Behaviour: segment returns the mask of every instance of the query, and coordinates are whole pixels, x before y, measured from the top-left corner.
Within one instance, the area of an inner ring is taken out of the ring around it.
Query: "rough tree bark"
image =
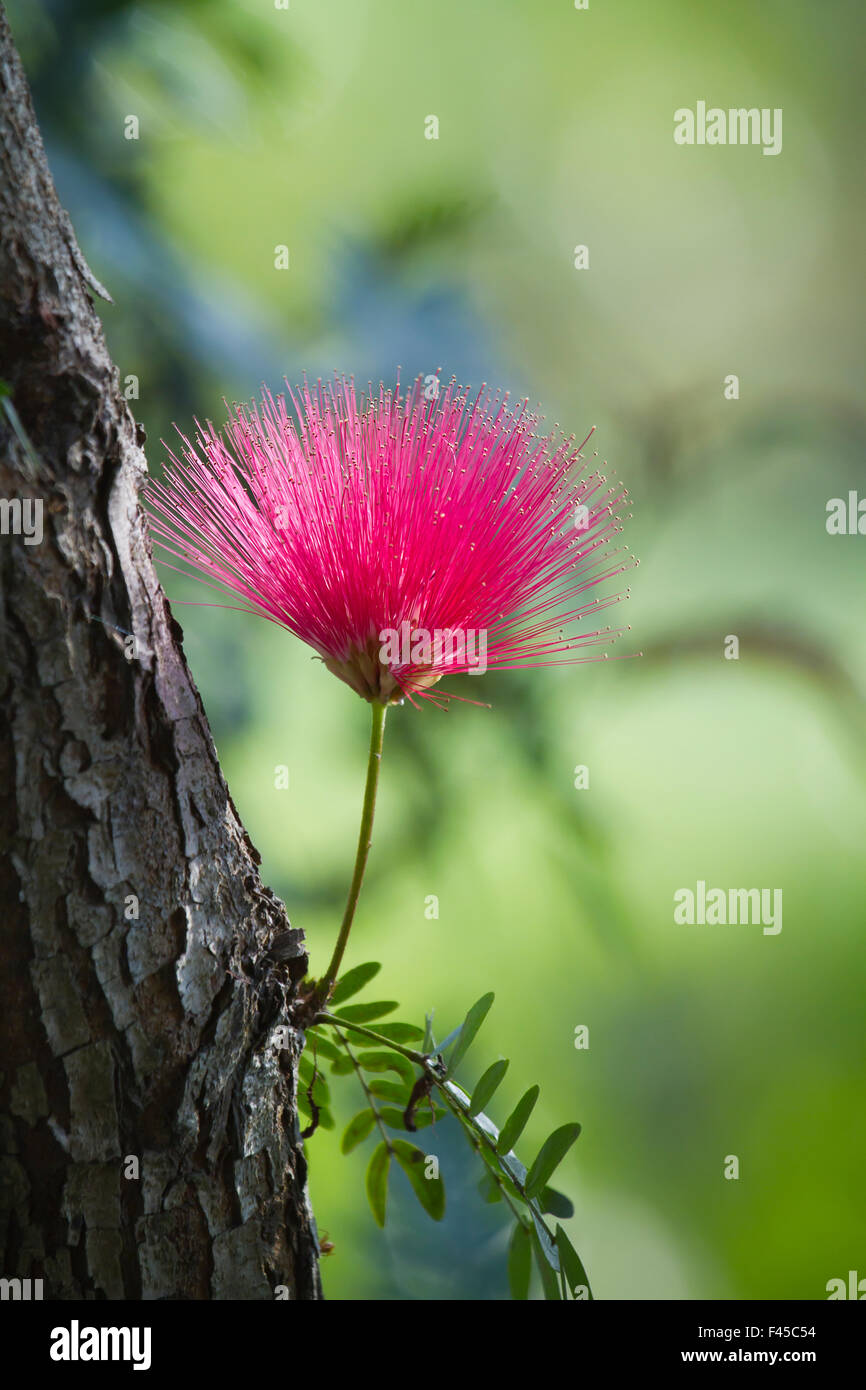
[[[302,1038],[290,1027],[287,1048],[276,1050],[270,1042],[306,961],[301,933],[290,928],[283,906],[259,881],[258,856],[239,820],[219,767],[208,725],[181,649],[181,634],[155,576],[137,493],[146,471],[140,435],[125,403],[88,290],[97,290],[51,180],[24,76],[0,6],[0,374],[10,390],[0,403],[0,701],[0,1223],[4,1277],[43,1278],[45,1298],[267,1300],[281,1284],[292,1298],[319,1298],[317,1248],[295,1108],[295,1068]],[[19,534],[16,500],[43,503],[43,540]],[[279,934],[278,964],[267,954]]]

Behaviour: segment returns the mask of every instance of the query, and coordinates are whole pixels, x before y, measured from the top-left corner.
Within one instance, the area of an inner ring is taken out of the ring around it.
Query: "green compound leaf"
[[[469,1010],[458,1035],[448,1062],[448,1071],[450,1075],[454,1073],[465,1055],[478,1032],[495,998],[494,994],[490,992],[481,997]]]
[[[498,1154],[507,1154],[514,1146],[522,1133],[535,1105],[539,1095],[539,1085],[533,1085],[523,1096],[507,1120],[500,1133],[496,1146]]]
[[[566,1219],[573,1217],[574,1213],[574,1206],[570,1199],[564,1194],[550,1187],[545,1187],[541,1193],[538,1200],[541,1211],[545,1214],[549,1214]]]
[[[388,1051],[372,1051],[359,1053],[357,1059],[363,1070],[375,1072],[395,1071],[410,1087],[414,1085],[415,1074],[411,1062],[400,1054]]]
[[[366,1138],[375,1126],[375,1117],[372,1110],[366,1109],[355,1115],[344,1131],[341,1142],[341,1153],[347,1154]]]
[[[392,1012],[399,1007],[398,1001],[376,1001],[368,1003],[348,1005],[338,1010],[335,1016],[348,1022],[354,1022],[360,1024],[367,1024]]]
[[[507,1072],[509,1064],[508,1059],[500,1059],[487,1069],[477,1083],[473,1092],[468,1112],[470,1117],[475,1116],[490,1100]]]
[[[557,1222],[556,1231],[556,1243],[560,1258],[561,1268],[573,1299],[592,1301],[592,1295],[587,1274],[580,1258],[562,1227]]]
[[[508,1257],[508,1276],[512,1299],[517,1300],[527,1300],[530,1286],[532,1257],[532,1250],[529,1230],[519,1221],[515,1226],[509,1246]]]
[[[371,1156],[366,1173],[366,1192],[375,1220],[380,1227],[384,1227],[385,1223],[388,1182],[391,1155],[387,1146],[383,1141],[376,1147]]]
[[[392,1142],[393,1155],[409,1179],[410,1183],[424,1210],[436,1221],[441,1220],[445,1213],[445,1188],[441,1177],[426,1177],[425,1172],[428,1162],[428,1156],[421,1150],[407,1141],[395,1138]]]
[[[415,1025],[398,1022],[380,1024],[375,1031],[391,1041],[403,1044],[408,1044],[422,1040],[424,1036],[423,1030]]]
[[[350,970],[338,980],[329,1002],[332,1006],[353,996],[361,990],[381,969],[381,963],[375,962],[370,962],[356,966]]]
[[[525,1185],[526,1196],[530,1199],[539,1195],[549,1179],[579,1135],[581,1126],[572,1122],[557,1129],[547,1139],[538,1154],[528,1173]]]
[[[420,1046],[424,1054],[451,1051],[446,1072],[430,1070],[461,1115],[461,1123],[488,1169],[478,1185],[485,1203],[500,1202],[506,1193],[513,1202],[527,1203],[531,1226],[519,1222],[512,1233],[508,1257],[509,1284],[514,1299],[527,1300],[530,1291],[533,1258],[538,1266],[545,1298],[556,1302],[568,1297],[593,1298],[584,1266],[560,1224],[554,1238],[543,1220],[545,1213],[566,1219],[575,1213],[570,1199],[547,1183],[581,1132],[578,1124],[563,1125],[548,1137],[528,1172],[513,1151],[538,1101],[539,1086],[529,1087],[500,1131],[484,1111],[507,1073],[509,1062],[501,1057],[481,1075],[471,1095],[449,1078],[461,1064],[495,1000],[490,992],[474,1003],[459,1028],[437,1047],[432,1031],[432,1013],[426,1017],[426,1031],[408,1023],[381,1023],[376,1030],[388,1041],[405,1047]],[[441,1176],[426,1178],[429,1155],[406,1139],[396,1138],[377,1144],[367,1166],[366,1191],[377,1225],[385,1226],[391,1158],[396,1159],[424,1210],[437,1222],[445,1215],[445,1189]],[[407,1056],[384,1049],[357,1053],[357,1065],[371,1075],[366,1083],[371,1096],[390,1103],[379,1109],[380,1121],[394,1131],[405,1131],[404,1113],[416,1080],[416,1068]],[[369,1107],[355,1115],[342,1135],[341,1150],[348,1154],[373,1133],[377,1117]],[[337,1049],[331,1039],[312,1028],[307,1034],[322,1058],[330,1060],[335,1075],[352,1070],[352,1060]],[[346,1023],[371,1023],[399,1006],[393,1001],[376,1001],[339,1010]],[[352,996],[381,968],[374,963],[355,969],[339,982],[335,1001]],[[415,1123],[420,1129],[447,1117],[449,1110],[424,1104],[415,1113]],[[313,1074],[313,1061],[305,1056],[300,1074],[308,1080]],[[333,1118],[323,1106],[319,1122],[332,1129]],[[327,1084],[320,1093],[317,1080],[316,1101],[327,1098]],[[309,1106],[302,1092],[298,1107],[309,1114]],[[399,1079],[387,1079],[386,1072],[394,1072]]]

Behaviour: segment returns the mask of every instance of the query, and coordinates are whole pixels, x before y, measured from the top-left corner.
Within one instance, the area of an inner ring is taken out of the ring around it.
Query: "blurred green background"
[[[866,487],[864,460],[860,59],[865,15],[855,1],[599,2],[577,12],[570,0],[292,0],[287,12],[268,0],[14,1],[9,15],[30,76],[55,178],[89,262],[116,302],[99,306],[122,379],[137,376],[151,470],[160,468],[160,437],[286,376],[350,371],[361,381],[434,371],[528,395],[570,434],[597,425],[598,448],[630,488],[634,514],[624,538],[640,557],[618,651],[643,658],[451,682],[492,709],[394,710],[389,720],[377,836],[348,961],[384,960],[376,996],[400,998],[410,1019],[434,1007],[441,1037],[488,988],[497,1002],[464,1070],[469,1085],[499,1050],[513,1062],[492,1111],[500,1119],[534,1080],[543,1093],[522,1147],[528,1157],[553,1126],[579,1118],[584,1132],[557,1177],[577,1209],[567,1226],[600,1298],[818,1298],[851,1268],[866,1276],[864,1068],[864,562],[866,537],[827,535],[826,501]],[[231,791],[275,887],[323,969],[343,904],[355,844],[368,730],[368,709],[279,628],[231,611],[177,607]],[[481,1205],[474,1160],[445,1125],[436,1137],[450,1204],[442,1226],[427,1225],[398,1174],[386,1233],[376,1230],[362,1193],[367,1147],[342,1158],[336,1130],[309,1144],[314,1211],[336,1248],[322,1266],[328,1296],[357,1299],[506,1298],[502,1208]],[[696,104],[784,108],[784,151],[675,146],[672,112]],[[673,892],[696,884],[783,888],[784,930],[674,925]],[[166,570],[172,597],[208,597]],[[361,1107],[347,1078],[338,1119]],[[740,660],[722,658],[727,634],[740,637]],[[289,790],[274,790],[274,765],[289,766]],[[589,1025],[590,1049],[574,1049],[575,1025]],[[724,399],[727,374],[740,376],[740,400]],[[590,788],[574,790],[575,765],[589,766]],[[739,1156],[739,1181],[722,1176],[727,1154]],[[439,921],[424,918],[426,895],[439,895]],[[575,245],[589,246],[589,269],[574,269]],[[290,270],[273,267],[278,244],[290,248]],[[424,139],[425,117],[439,116],[439,140]],[[139,117],[139,140],[124,139],[126,116]]]

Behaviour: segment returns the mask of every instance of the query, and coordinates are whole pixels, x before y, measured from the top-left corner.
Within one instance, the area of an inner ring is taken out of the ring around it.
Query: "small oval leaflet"
[[[445,1192],[444,1183],[441,1177],[428,1179],[425,1175],[425,1168],[427,1157],[422,1150],[404,1140],[394,1139],[392,1143],[393,1154],[398,1163],[409,1179],[411,1185],[423,1208],[435,1220],[441,1220],[445,1213]]]
[[[341,1153],[347,1154],[366,1138],[372,1130],[375,1124],[375,1117],[371,1109],[367,1109],[356,1114],[346,1127],[341,1142]]]
[[[573,1297],[576,1288],[581,1287],[585,1289],[587,1301],[592,1301],[592,1295],[587,1274],[580,1258],[561,1225],[557,1222],[556,1229],[556,1242],[560,1257],[560,1264],[567,1285]]]
[[[382,1051],[364,1052],[359,1054],[357,1060],[364,1071],[381,1072],[393,1070],[410,1086],[414,1085],[415,1074],[411,1062],[398,1053]]]
[[[526,1179],[525,1190],[527,1197],[532,1198],[538,1196],[555,1170],[577,1138],[580,1132],[580,1124],[572,1123],[563,1126],[554,1131],[544,1143],[529,1171]]]
[[[501,1058],[487,1069],[477,1083],[473,1092],[468,1112],[471,1117],[475,1115],[484,1108],[493,1095],[503,1079],[508,1068],[509,1064],[508,1060]]]
[[[364,1024],[378,1019],[392,1012],[399,1007],[398,1001],[374,1001],[376,1002],[345,1005],[336,1013],[335,1017],[360,1024]]]
[[[529,1232],[522,1222],[517,1222],[510,1241],[508,1255],[508,1276],[512,1300],[528,1300],[531,1275],[532,1253]]]
[[[328,1038],[322,1035],[321,1031],[310,1027],[307,1031],[308,1041],[312,1043],[315,1053],[329,1060],[341,1059],[343,1055],[338,1047]]]
[[[401,1109],[405,1109],[409,1098],[409,1091],[404,1084],[377,1077],[367,1082],[368,1089],[372,1095],[378,1099],[389,1101],[399,1105]]]
[[[407,1127],[405,1120],[404,1109],[400,1109],[390,1106],[386,1106],[381,1109],[380,1114],[383,1122],[391,1128],[405,1131]],[[414,1116],[415,1129],[421,1129],[427,1127],[445,1117],[448,1112],[440,1107],[436,1107],[435,1115],[425,1108],[416,1112]]]
[[[391,1041],[403,1044],[408,1044],[421,1041],[424,1036],[423,1030],[415,1025],[397,1022],[378,1025],[376,1030],[380,1035]]]
[[[391,1154],[383,1140],[374,1150],[369,1162],[366,1175],[366,1188],[368,1199],[375,1219],[380,1228],[385,1226],[388,1179]]]
[[[448,1068],[449,1074],[453,1074],[466,1053],[480,1028],[494,1000],[494,994],[490,992],[480,998],[469,1010],[460,1031],[448,1062]]]
[[[496,1146],[498,1154],[506,1154],[513,1148],[523,1131],[538,1098],[540,1089],[538,1085],[533,1085],[525,1093],[507,1120],[500,1133]]]
[[[539,1205],[543,1213],[567,1219],[574,1217],[574,1206],[570,1199],[564,1194],[548,1186],[544,1188],[539,1197]]]
[[[545,1300],[552,1301],[562,1301],[557,1269],[550,1263],[550,1256],[540,1241],[536,1223],[536,1228],[531,1237],[532,1245],[537,1267],[540,1274]]]
[[[350,970],[338,980],[330,999],[332,1006],[353,996],[361,990],[381,969],[381,962],[368,962],[357,966]]]

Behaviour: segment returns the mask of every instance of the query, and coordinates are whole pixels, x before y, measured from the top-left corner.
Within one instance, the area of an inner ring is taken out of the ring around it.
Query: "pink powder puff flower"
[[[406,395],[381,387],[358,400],[352,379],[288,391],[298,422],[288,413],[285,397],[263,391],[261,403],[233,407],[223,432],[198,424],[195,446],[182,434],[181,458],[171,453],[163,482],[148,487],[152,529],[159,546],[209,582],[242,597],[243,607],[283,626],[310,645],[333,673],[369,702],[452,698],[432,688],[446,675],[591,660],[583,649],[614,640],[612,629],[579,631],[580,622],[622,595],[584,600],[587,591],[635,563],[608,546],[621,527],[626,490],[583,466],[580,447],[557,433],[538,436],[539,416],[482,387],[473,400],[463,388],[419,377]]]

